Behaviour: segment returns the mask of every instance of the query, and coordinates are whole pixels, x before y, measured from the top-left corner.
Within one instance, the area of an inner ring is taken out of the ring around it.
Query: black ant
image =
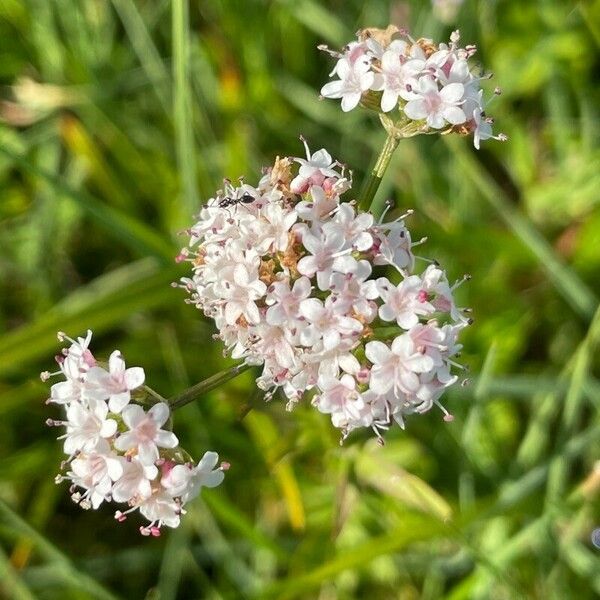
[[[236,205],[241,203],[245,204],[249,204],[255,201],[255,197],[245,192],[240,198],[232,198],[227,196],[222,198],[218,203],[219,208],[225,208]]]

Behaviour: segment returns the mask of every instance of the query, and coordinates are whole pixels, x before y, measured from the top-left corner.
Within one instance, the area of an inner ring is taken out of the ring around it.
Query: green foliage
[[[280,402],[261,403],[250,371],[175,413],[175,428],[194,457],[213,447],[233,465],[224,484],[192,504],[181,528],[158,539],[141,538],[132,519],[118,526],[109,508],[82,512],[52,480],[61,458],[59,445],[42,423],[59,412],[42,404],[48,392],[35,375],[51,366],[57,328],[76,335],[92,326],[98,356],[118,347],[131,365],[143,365],[150,385],[168,397],[226,367],[210,324],[168,284],[187,272],[172,261],[183,241],[177,234],[225,176],[253,181],[276,155],[301,154],[300,133],[350,166],[359,186],[385,136],[375,121],[357,111],[344,115],[335,102],[317,99],[331,65],[316,44],[340,45],[362,26],[408,25],[415,36],[447,37],[451,28],[435,20],[428,1],[228,0],[220,2],[148,0],[1,0],[0,5],[0,187],[0,525],[0,595],[18,599],[151,598],[418,598],[433,599],[592,598],[600,594],[600,553],[590,543],[590,532],[599,525],[600,384],[598,380],[600,232],[599,93],[593,70],[598,66],[600,2],[466,0],[455,22],[504,93],[492,106],[498,129],[510,135],[508,144],[489,142],[476,154],[467,140],[432,137],[403,140],[379,192],[379,198],[395,198],[398,209],[415,208],[410,224],[416,238],[429,236],[423,253],[439,260],[454,278],[468,271],[473,279],[459,291],[463,304],[474,307],[475,323],[466,334],[464,358],[471,368],[472,385],[449,393],[446,404],[457,417],[450,425],[434,412],[408,421],[406,431],[390,431],[386,447],[376,448],[367,434],[353,434],[342,448],[327,418],[305,405],[288,414]]]

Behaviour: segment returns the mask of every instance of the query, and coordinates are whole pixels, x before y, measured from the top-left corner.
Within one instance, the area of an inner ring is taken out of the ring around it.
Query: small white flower
[[[323,230],[326,234],[337,234],[343,236],[346,245],[351,246],[355,250],[363,252],[371,248],[373,244],[373,238],[369,230],[373,224],[373,216],[369,213],[362,213],[356,215],[353,207],[348,202],[340,205],[332,220],[326,222],[323,226]]]
[[[377,288],[383,303],[379,308],[379,317],[385,321],[396,321],[399,326],[407,330],[418,324],[420,317],[432,314],[436,310],[428,301],[428,296],[423,291],[423,283],[418,275],[414,275],[404,279],[401,283],[395,286],[386,278],[377,279]]]
[[[406,85],[417,76],[425,67],[425,61],[418,59],[408,59],[404,55],[407,43],[396,39],[385,51],[381,59],[381,72],[375,76],[375,81],[372,89],[383,92],[381,100],[381,110],[388,113],[397,106],[399,97],[409,101],[410,95]]]
[[[322,187],[312,186],[310,190],[311,200],[301,200],[296,206],[296,211],[301,218],[307,221],[312,221],[319,222],[332,212],[339,204],[339,198],[335,195],[327,195]]]
[[[416,391],[419,386],[419,379],[417,373],[427,372],[433,368],[434,363],[430,356],[423,355],[416,351],[414,344],[408,333],[406,333],[395,338],[390,347],[380,341],[373,341],[366,344],[365,349],[365,354],[367,358],[373,365],[370,378],[369,386],[376,394],[386,394],[391,388],[408,394]]]
[[[446,122],[456,125],[466,122],[466,116],[460,106],[464,93],[464,86],[459,83],[451,83],[441,89],[433,78],[426,76],[421,78],[412,85],[413,98],[404,106],[404,112],[410,119],[419,120],[425,119],[427,126],[436,129],[444,128]]]
[[[181,506],[164,488],[156,487],[151,496],[142,500],[138,507],[141,514],[150,522],[148,526],[140,529],[143,535],[158,535],[160,528],[164,525],[171,528],[176,528],[180,525]]]
[[[145,465],[153,465],[159,457],[158,447],[167,448],[175,448],[178,444],[178,440],[174,433],[161,429],[168,419],[170,412],[167,403],[159,402],[150,408],[146,414],[141,406],[132,404],[125,407],[122,412],[122,418],[129,431],[124,433],[117,437],[114,444],[117,449],[124,452],[135,450],[141,463]]]
[[[68,380],[58,382],[52,385],[51,389],[50,402],[58,404],[68,404],[77,402],[84,399],[85,391],[85,381],[83,377],[76,379],[66,379]]]
[[[359,104],[362,94],[372,86],[374,81],[374,74],[370,69],[370,59],[361,58],[352,63],[347,58],[343,58],[338,61],[335,72],[341,79],[324,84],[321,90],[321,95],[326,98],[342,99],[341,107],[344,112],[351,111]]]
[[[90,369],[87,375],[85,386],[89,396],[101,400],[108,399],[108,406],[111,412],[118,413],[130,402],[131,392],[143,385],[145,378],[144,370],[140,367],[127,368],[120,352],[116,349],[109,357],[109,372],[102,368],[97,366]]]
[[[345,240],[341,232],[324,233],[320,236],[316,236],[306,229],[302,236],[302,243],[311,254],[301,258],[297,266],[299,273],[308,277],[316,276],[319,289],[324,290],[328,289],[330,278],[334,270],[344,270],[349,263],[355,262],[347,250],[342,251],[345,245]]]
[[[247,265],[238,263],[233,267],[232,280],[225,280],[219,284],[225,301],[225,318],[227,323],[231,325],[235,325],[238,319],[242,316],[250,323],[256,324],[260,322],[260,316],[256,301],[265,295],[267,287],[259,278],[258,269],[251,269]]]
[[[115,482],[112,489],[112,497],[115,502],[127,502],[133,499],[141,500],[148,497],[152,494],[151,481],[157,478],[158,470],[155,465],[144,465],[135,457],[129,460],[121,458],[121,464],[123,469],[123,473]]]
[[[86,451],[96,447],[102,438],[110,438],[117,432],[117,424],[115,420],[107,418],[108,408],[104,401],[90,401],[89,408],[79,403],[72,403],[67,410],[67,432],[65,436],[64,447],[65,453],[71,455],[78,451]]]
[[[252,347],[251,352],[259,357],[278,372],[293,368],[297,365],[296,360],[296,355],[292,344],[296,342],[299,333],[296,329],[288,330],[278,326],[262,325],[256,328],[256,340]]]
[[[372,419],[371,412],[365,404],[361,395],[356,388],[356,381],[351,375],[345,374],[340,378],[328,376],[319,377],[318,385],[322,392],[313,399],[313,403],[320,412],[331,415],[333,425],[348,431],[360,426],[370,426]]]
[[[375,255],[373,261],[375,265],[381,265],[388,264],[400,271],[409,270],[413,269],[415,259],[411,249],[412,245],[410,233],[403,225],[392,228],[390,232],[386,234],[382,231],[383,226],[378,226],[375,235],[374,251]]]
[[[110,494],[113,481],[118,480],[123,471],[121,463],[117,456],[111,452],[107,442],[101,440],[95,449],[90,452],[75,459],[71,462],[71,470],[68,474],[74,485],[85,490],[83,497],[76,496],[77,500],[90,501],[92,508],[97,509],[100,505]]]
[[[206,452],[202,458],[196,466],[186,465],[176,465],[171,468],[166,476],[161,479],[161,485],[166,488],[170,495],[174,497],[180,497],[183,503],[186,503],[198,496],[202,487],[214,488],[221,484],[224,478],[224,473],[222,468],[215,468],[218,462],[218,454],[214,452]]]
[[[300,334],[301,343],[309,348],[322,339],[325,350],[333,350],[339,346],[343,336],[358,335],[363,329],[362,324],[354,318],[337,313],[335,309],[331,304],[325,306],[319,299],[309,298],[300,303],[300,314],[307,319],[308,325]]]
[[[289,280],[277,281],[269,286],[266,302],[269,307],[266,313],[266,320],[268,324],[273,325],[283,326],[291,329],[296,323],[299,316],[299,306],[301,301],[309,297],[312,291],[312,287],[309,279],[303,276],[297,279],[294,283],[291,290],[289,286]]]
[[[333,161],[330,154],[323,148],[311,155],[308,145],[305,139],[301,138],[306,150],[306,159],[294,157],[293,160],[301,165],[298,174],[292,181],[290,187],[292,192],[297,193],[305,193],[312,185],[321,186],[327,177],[339,179],[340,175],[335,169],[337,162]]]
[[[377,306],[373,301],[380,296],[375,281],[368,279],[373,271],[369,262],[365,260],[359,260],[352,271],[347,273],[335,273],[331,276],[329,288],[332,292],[332,302],[335,303],[336,309],[348,313],[355,313],[370,323],[377,315]]]
[[[271,250],[275,252],[284,251],[288,247],[289,232],[292,226],[296,221],[298,216],[295,210],[286,210],[280,205],[271,203],[261,210],[261,218],[265,220],[262,246],[266,244],[266,251]]]
[[[82,374],[86,373],[90,367],[94,366],[96,362],[89,348],[92,336],[92,331],[88,329],[85,338],[79,337],[75,341],[62,332],[59,332],[58,337],[60,341],[67,340],[71,342],[71,346],[67,349],[63,351],[64,359],[60,361],[59,365],[65,376],[69,379],[76,379],[80,378]]]

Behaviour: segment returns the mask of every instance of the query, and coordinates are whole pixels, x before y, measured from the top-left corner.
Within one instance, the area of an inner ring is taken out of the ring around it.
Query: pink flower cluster
[[[460,349],[456,336],[470,322],[455,305],[452,289],[443,270],[428,260],[426,270],[416,274],[412,239],[401,217],[390,222],[376,222],[370,213],[357,212],[354,202],[342,202],[340,195],[352,186],[342,167],[323,149],[311,155],[306,146],[306,158],[278,158],[255,187],[242,183],[236,188],[229,182],[202,208],[197,223],[190,229],[191,241],[179,257],[190,262],[194,273],[180,283],[191,295],[190,301],[215,321],[221,340],[232,357],[264,368],[257,382],[270,398],[277,389],[282,391],[291,407],[308,393],[317,410],[331,415],[332,422],[346,436],[353,428],[370,427],[378,435],[395,420],[403,427],[405,414],[423,413],[437,403],[444,390],[457,381],[453,359]]]
[[[133,398],[141,399],[145,376],[141,367],[127,368],[118,349],[111,354],[106,368],[100,365],[89,350],[92,332],[88,331],[86,337],[73,340],[59,332],[59,341],[67,340],[72,344],[56,357],[60,370],[52,374],[45,372],[40,376],[46,381],[52,375],[63,376],[63,380],[52,385],[49,402],[65,406],[66,420],[48,420],[49,425],[66,427],[66,433],[61,436],[67,458],[61,466],[68,471],[56,477],[57,484],[66,479],[71,482],[71,498],[84,509],[96,509],[105,501],[126,503],[128,508],[115,514],[116,520],[123,521],[129,513],[138,510],[150,523],[139,530],[145,535],[159,535],[161,526],[178,527],[185,502],[197,496],[202,486],[213,487],[221,484],[225,464],[217,468],[218,454],[208,451],[195,467],[181,447],[175,434],[163,428],[171,413],[166,402],[158,402],[145,411]]]
[[[393,119],[402,136],[407,137],[432,131],[473,133],[475,147],[479,149],[480,141],[492,138],[505,141],[506,137],[502,134],[494,136],[492,132],[493,120],[485,115],[483,92],[480,88],[480,81],[485,78],[473,73],[468,61],[476,51],[475,46],[459,47],[459,31],[453,32],[449,44],[435,44],[432,40],[423,38],[415,41],[397,28],[391,27],[386,30],[367,29],[359,32],[357,41],[350,42],[341,53],[329,51],[326,47],[320,47],[339,59],[330,75],[338,78],[322,86],[321,95],[326,98],[340,99],[343,111],[350,111],[362,102],[366,106],[376,105]]]

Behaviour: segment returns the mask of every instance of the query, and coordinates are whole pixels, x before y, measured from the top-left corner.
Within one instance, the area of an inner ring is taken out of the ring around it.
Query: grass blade
[[[181,0],[172,4],[173,75],[174,81],[174,111],[177,159],[181,182],[181,190],[179,206],[185,221],[195,211],[198,205],[195,170],[195,159],[196,155],[193,136],[194,126],[192,111],[192,101],[190,79],[189,5],[187,0]]]
[[[0,498],[0,516],[4,524],[9,526],[15,532],[30,539],[41,556],[47,561],[55,563],[57,569],[61,574],[65,582],[69,585],[87,592],[91,597],[101,600],[118,600],[115,596],[94,579],[76,569],[65,555],[55,546],[26,522]]]

